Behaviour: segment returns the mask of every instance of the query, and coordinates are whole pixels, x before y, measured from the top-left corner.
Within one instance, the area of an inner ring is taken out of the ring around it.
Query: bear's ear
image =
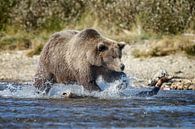
[[[108,49],[108,48],[105,44],[101,42],[101,44],[100,42],[97,46],[97,50],[101,52],[102,52]]]
[[[125,47],[126,43],[124,42],[120,42],[117,44],[120,50],[121,50]]]

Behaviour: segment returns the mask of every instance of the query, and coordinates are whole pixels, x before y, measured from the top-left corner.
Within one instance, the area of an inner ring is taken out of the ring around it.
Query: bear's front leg
[[[95,80],[95,79],[92,78],[88,76],[82,76],[81,78],[80,76],[79,83],[79,84],[83,85],[83,87],[91,92],[92,91],[101,91],[101,90],[97,84]]]
[[[101,91],[100,87],[97,85],[96,80],[96,72],[92,67],[88,67],[88,65],[83,65],[84,67],[77,72],[76,73],[75,75],[77,83],[83,86],[86,90],[93,91]]]
[[[90,82],[86,85],[86,89],[88,89],[90,91],[101,91],[100,87],[98,86],[95,80],[91,80],[93,81],[88,81]]]

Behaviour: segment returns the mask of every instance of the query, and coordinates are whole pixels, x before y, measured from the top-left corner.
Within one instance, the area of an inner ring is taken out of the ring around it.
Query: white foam
[[[117,80],[111,83],[109,83],[105,82],[101,77],[97,79],[97,83],[102,90],[101,92],[93,91],[95,92],[90,92],[84,89],[83,86],[79,85],[75,85],[71,84],[72,85],[58,84],[54,84],[46,95],[42,92],[40,93],[32,84],[24,85],[6,84],[2,84],[7,87],[3,88],[5,89],[0,88],[1,90],[0,91],[0,96],[5,97],[27,98],[64,98],[63,93],[67,93],[70,92],[75,94],[79,96],[85,96],[101,98],[105,99],[109,99],[122,98],[126,97],[127,92],[131,89],[131,79],[130,81],[129,77],[123,77],[119,80]],[[0,83],[0,87],[3,85],[1,84]]]
[[[0,96],[4,97],[8,97],[23,98],[38,98],[43,96],[42,94],[38,94],[37,90],[36,89],[36,88],[31,85],[19,85],[11,84],[7,84],[5,89],[1,90],[0,92]]]

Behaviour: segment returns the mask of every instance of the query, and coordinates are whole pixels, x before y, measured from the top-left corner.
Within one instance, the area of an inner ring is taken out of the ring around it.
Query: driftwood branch
[[[156,95],[160,89],[163,84],[164,83],[169,81],[173,79],[174,78],[176,77],[171,76],[173,77],[168,76],[168,74],[164,74],[163,76],[159,77],[158,78],[158,79],[153,80],[151,84],[150,85],[150,86],[154,86],[154,88],[150,91],[143,91],[137,94],[137,96],[139,96],[143,97]]]

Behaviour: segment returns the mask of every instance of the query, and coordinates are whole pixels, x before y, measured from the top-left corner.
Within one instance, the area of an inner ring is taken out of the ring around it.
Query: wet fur
[[[39,64],[35,78],[34,86],[41,90],[48,88],[50,84],[57,83],[66,83],[64,84],[76,83],[84,86],[84,88],[90,91],[95,91],[93,90],[99,91],[101,90],[97,84],[96,85],[96,80],[99,75],[103,76],[104,80],[110,82],[114,80],[119,79],[122,75],[126,75],[122,72],[119,72],[108,69],[102,66],[102,60],[103,56],[105,57],[109,55],[109,53],[114,54],[119,53],[115,56],[122,56],[121,50],[123,46],[120,49],[120,46],[116,47],[116,42],[112,40],[105,38],[99,34],[100,33],[93,29],[87,29],[82,31],[70,30],[65,31],[56,33],[52,35],[48,42],[44,47],[41,53]],[[97,51],[97,43],[104,41],[108,48],[114,45],[112,52],[108,52],[104,55]]]

